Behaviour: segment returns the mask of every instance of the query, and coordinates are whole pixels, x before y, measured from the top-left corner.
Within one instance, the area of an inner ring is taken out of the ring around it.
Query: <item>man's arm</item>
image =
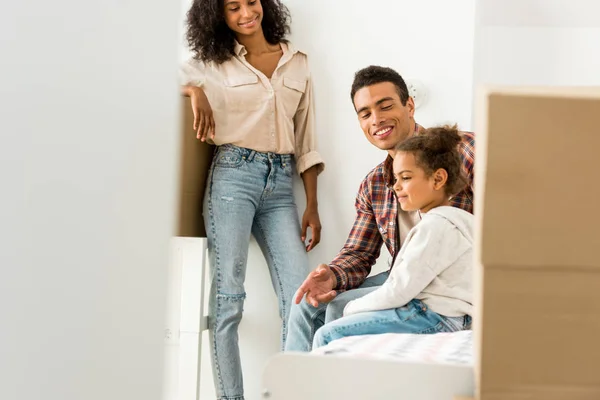
[[[451,205],[462,209],[473,214],[474,200],[474,193],[473,189],[474,183],[474,170],[475,148],[475,135],[471,132],[461,132],[463,139],[458,147],[459,154],[461,159],[463,172],[467,180],[467,186],[459,193],[451,198]]]
[[[336,279],[336,285],[334,289],[340,291],[353,289],[361,285],[369,274],[379,255],[383,244],[383,239],[378,231],[376,219],[372,207],[370,189],[368,186],[368,181],[366,178],[362,183],[357,196],[355,204],[356,210],[356,218],[347,240],[343,248],[336,257],[329,265]]]
[[[349,290],[362,284],[370,272],[372,267],[379,255],[383,240],[377,229],[377,225],[370,201],[371,195],[366,178],[359,189],[355,205],[357,212],[356,218],[352,229],[344,247],[330,265],[321,264],[309,274],[296,293],[294,302],[298,304],[306,294],[306,301],[315,307],[320,303],[330,302],[337,295],[336,291]]]
[[[474,173],[475,147],[475,138],[474,133],[470,132],[462,132],[463,140],[459,148],[459,152],[463,163],[463,168],[466,174],[468,183],[468,187],[471,194],[473,193]]]

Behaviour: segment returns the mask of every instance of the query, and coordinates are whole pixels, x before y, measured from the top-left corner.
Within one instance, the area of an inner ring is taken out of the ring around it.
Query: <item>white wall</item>
[[[86,2],[73,0],[23,0],[0,2],[0,180],[2,187],[0,202],[0,398],[7,400],[128,400],[161,398],[165,291],[168,239],[173,231],[178,103],[177,73],[179,4],[164,0],[150,2],[143,0]]]
[[[319,147],[327,162],[326,172],[319,179],[319,197],[323,234],[322,242],[310,255],[311,265],[330,261],[343,245],[354,218],[354,199],[359,183],[369,170],[384,159],[385,154],[371,146],[361,131],[349,97],[349,92],[354,72],[371,64],[378,64],[395,68],[406,78],[416,78],[424,83],[429,93],[428,103],[417,111],[417,120],[424,125],[456,121],[464,128],[471,129],[474,0],[449,1],[445,0],[410,1],[405,0],[337,1],[311,0],[287,0],[293,19],[291,40],[309,54],[314,79]],[[245,315],[239,330],[247,400],[258,400],[260,392],[260,374],[269,356],[278,351],[279,327],[276,303],[266,267],[257,245],[251,245],[246,287],[248,295],[245,305]],[[208,353],[205,349],[202,378],[202,398],[211,399],[214,395]],[[296,185],[298,204],[302,213],[305,202],[301,182]],[[378,270],[384,269],[389,256],[385,251],[378,264]],[[184,9],[188,8],[189,0],[184,0]]]
[[[600,81],[600,3],[596,0],[505,0],[500,2],[493,0],[482,0],[477,3],[475,58],[474,71],[476,85],[489,84],[578,86],[599,85]]]

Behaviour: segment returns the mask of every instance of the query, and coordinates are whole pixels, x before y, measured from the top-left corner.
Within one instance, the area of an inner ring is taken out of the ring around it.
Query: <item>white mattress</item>
[[[314,354],[359,357],[396,360],[403,362],[418,362],[461,365],[473,366],[473,350],[472,331],[459,331],[461,332],[430,334],[426,335],[408,334],[387,334],[356,336],[347,337],[336,340],[323,347],[313,350]]]

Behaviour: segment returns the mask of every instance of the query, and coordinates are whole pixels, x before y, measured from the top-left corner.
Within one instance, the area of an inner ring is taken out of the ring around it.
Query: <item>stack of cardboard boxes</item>
[[[178,214],[177,236],[190,237],[206,237],[205,229],[202,214],[202,205],[205,185],[208,175],[215,147],[197,139],[193,126],[194,118],[189,98],[182,98],[180,135],[181,135],[179,187],[178,197],[179,201]]]
[[[475,320],[478,399],[485,400],[600,400],[600,89],[546,89],[506,88],[486,90],[479,102],[477,135],[476,174],[477,259],[476,280],[479,285]]]

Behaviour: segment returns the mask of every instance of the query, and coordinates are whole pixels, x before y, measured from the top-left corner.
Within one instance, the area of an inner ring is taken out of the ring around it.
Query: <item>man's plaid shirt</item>
[[[336,290],[349,290],[360,286],[369,274],[372,267],[380,254],[382,243],[385,245],[394,260],[400,249],[398,226],[397,218],[398,214],[398,205],[395,194],[392,188],[394,183],[392,164],[393,160],[389,155],[386,160],[371,171],[361,183],[355,202],[357,213],[355,221],[344,247],[330,265],[337,280]],[[473,132],[461,132],[463,140],[459,147],[459,151],[463,164],[463,168],[468,180],[468,186],[462,191],[451,199],[451,205],[473,213],[473,179],[475,140]],[[422,129],[417,124],[417,133]]]

